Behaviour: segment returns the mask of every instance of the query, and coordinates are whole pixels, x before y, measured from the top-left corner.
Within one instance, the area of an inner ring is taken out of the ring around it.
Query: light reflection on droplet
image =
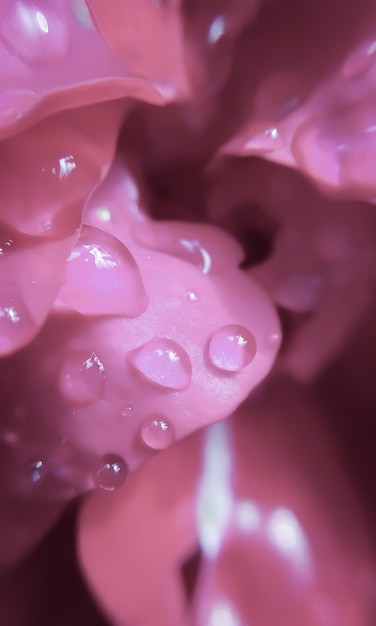
[[[187,289],[185,293],[186,298],[189,302],[194,303],[196,303],[200,301],[200,296],[194,291],[190,289]]]
[[[175,436],[173,425],[161,414],[153,414],[144,419],[141,429],[141,436],[144,443],[149,447],[156,450],[161,450],[167,448],[173,443]]]
[[[188,388],[191,382],[192,374],[192,365],[189,356],[182,346],[176,342],[166,338],[159,337],[155,337],[128,354],[128,359],[135,369],[149,382],[161,387],[173,390],[182,390]]]
[[[106,491],[112,491],[123,484],[128,474],[128,468],[123,458],[119,455],[110,453],[103,456],[99,461],[94,474],[94,482],[97,487]]]
[[[249,365],[253,360],[256,355],[257,349],[255,338],[249,330],[242,326],[234,324],[221,327],[216,331],[210,339],[209,348],[209,357],[212,364],[217,368],[223,371],[230,372],[236,372],[240,371]]]

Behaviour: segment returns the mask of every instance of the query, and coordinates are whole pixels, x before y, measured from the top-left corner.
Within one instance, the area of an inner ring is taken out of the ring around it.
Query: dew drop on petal
[[[98,400],[102,395],[105,383],[105,368],[102,362],[95,352],[74,352],[66,358],[60,371],[60,390],[65,397],[72,405],[86,406]]]
[[[36,458],[31,460],[27,462],[26,467],[26,472],[29,482],[34,485],[39,484],[45,479],[48,473],[48,469],[44,461],[40,458]]]
[[[111,235],[91,226],[83,226],[79,238],[68,259],[65,282],[59,294],[59,301],[85,315],[116,315],[128,317],[137,317],[146,310],[149,301],[145,291],[140,271],[135,259],[126,246],[120,241]]]
[[[240,371],[249,365],[255,357],[257,351],[257,347],[255,339],[251,332],[244,327],[239,325],[227,325],[216,331],[211,338],[209,345],[209,357],[212,364],[217,368],[223,371],[232,372],[236,372]]]
[[[95,470],[93,479],[96,487],[107,491],[111,491],[121,486],[127,477],[128,473],[128,468],[126,463],[122,457],[118,455],[109,453],[101,457]]]
[[[190,359],[185,350],[176,342],[166,338],[156,337],[129,353],[128,358],[133,367],[149,382],[163,388],[174,390],[182,390],[187,388],[190,384],[192,376],[192,367]]]
[[[123,407],[120,412],[120,417],[122,418],[126,418],[130,416],[132,414],[133,408],[131,405],[127,405]]]
[[[200,301],[200,296],[195,291],[191,289],[187,289],[185,293],[186,298],[189,302],[194,303],[196,303]]]
[[[23,346],[29,339],[30,341],[36,330],[36,325],[23,299],[20,287],[16,284],[5,281],[1,284],[0,291],[0,355],[4,356]]]
[[[161,450],[171,445],[175,438],[174,426],[162,415],[157,413],[148,416],[143,422],[141,428],[141,436],[144,443],[149,447],[156,450]]]

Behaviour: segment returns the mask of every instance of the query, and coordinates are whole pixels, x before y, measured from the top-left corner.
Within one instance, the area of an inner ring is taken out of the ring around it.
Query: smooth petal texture
[[[285,380],[265,388],[265,393],[225,424],[218,424],[174,446],[154,459],[115,494],[93,494],[82,509],[79,528],[79,553],[82,566],[93,593],[113,623],[121,625],[159,625],[162,615],[165,624],[203,625],[221,623],[241,625],[254,622],[262,626],[273,626],[283,613],[289,624],[371,626],[373,617],[372,592],[376,571],[370,552],[364,524],[343,472],[335,462],[333,449],[322,432],[323,416],[313,410],[311,401]],[[195,573],[184,574],[184,565],[199,550],[202,556]]]

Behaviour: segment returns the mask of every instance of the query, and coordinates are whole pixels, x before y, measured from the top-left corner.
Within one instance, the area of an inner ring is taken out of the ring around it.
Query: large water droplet
[[[97,487],[107,491],[111,491],[121,486],[124,482],[128,474],[128,469],[127,465],[122,457],[118,455],[109,453],[103,456],[99,461],[94,474],[94,482]]]
[[[142,423],[141,432],[141,436],[144,443],[149,447],[156,450],[160,450],[166,448],[172,444],[175,438],[174,426],[162,415],[157,413],[148,416]]]
[[[60,371],[59,385],[62,393],[69,401],[73,405],[86,406],[98,400],[102,395],[105,383],[105,368],[102,362],[95,352],[73,352],[65,361]]]
[[[129,317],[136,317],[145,311],[148,301],[138,266],[134,258],[127,248],[117,239],[110,234],[90,226],[84,226],[81,235],[68,260],[66,280],[59,294],[59,301],[85,315],[119,315]]]
[[[224,326],[215,332],[212,337],[209,344],[209,356],[212,363],[218,369],[228,372],[236,372],[240,371],[250,364],[256,355],[257,347],[255,339],[251,332],[241,325],[230,325]]]
[[[133,367],[137,370],[150,382],[156,385],[167,389],[176,390],[181,390],[185,389],[190,385],[192,374],[192,367],[190,359],[185,350],[177,342],[164,338],[156,337],[129,353],[128,358]]]

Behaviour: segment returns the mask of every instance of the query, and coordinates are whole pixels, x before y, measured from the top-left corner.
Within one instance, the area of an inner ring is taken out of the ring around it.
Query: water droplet
[[[41,458],[37,458],[29,461],[26,465],[26,470],[27,476],[29,480],[32,484],[38,484],[44,479],[45,479],[48,473],[48,469],[45,463]]]
[[[14,283],[9,283],[4,281],[1,285],[0,290],[0,355],[5,355],[10,353],[21,347],[31,339],[36,330],[36,325],[22,298],[20,287]]]
[[[204,274],[208,274],[212,266],[212,259],[208,250],[196,239],[180,238],[178,244],[180,249],[177,254],[177,256],[193,264]]]
[[[84,352],[73,352],[64,362],[60,372],[60,389],[64,396],[73,404],[81,406],[86,406],[96,401],[102,396],[105,383],[105,368],[102,362],[95,352],[90,353]]]
[[[210,341],[209,348],[209,354],[212,364],[219,369],[228,372],[237,372],[245,368],[251,363],[255,356],[257,351],[257,347],[255,339],[251,332],[244,327],[239,325],[228,325],[222,327],[214,333]]]
[[[104,455],[99,461],[94,476],[94,482],[97,487],[107,491],[111,491],[121,486],[124,482],[128,474],[128,469],[127,465],[122,457],[112,453]]]
[[[120,315],[128,317],[136,317],[145,311],[148,305],[148,299],[146,295],[138,266],[132,254],[121,242],[110,234],[91,226],[84,226],[79,239],[72,251],[68,260],[66,276],[66,280],[59,294],[59,301],[85,315]]]
[[[265,129],[255,131],[247,141],[244,147],[248,152],[263,153],[273,152],[284,147],[284,142],[280,132],[276,127],[272,126]]]
[[[187,289],[185,293],[186,298],[189,302],[194,303],[196,303],[200,301],[200,296],[194,291],[190,289]]]
[[[1,238],[0,245],[0,256],[2,256],[9,252],[10,250],[14,245],[14,240],[10,238]]]
[[[163,415],[157,413],[148,416],[142,423],[141,432],[141,436],[143,441],[147,446],[156,450],[160,450],[166,448],[172,444],[175,438],[174,427]]]
[[[133,408],[131,405],[127,405],[121,410],[120,415],[123,418],[129,417],[132,414]]]
[[[205,228],[194,225],[169,222],[161,223],[144,223],[139,225],[135,231],[135,235],[138,242],[150,249],[159,251],[174,256],[191,264],[198,268],[202,273],[207,274],[212,270],[213,260],[210,250],[213,243],[213,233],[209,231],[207,227]]]
[[[129,353],[128,357],[133,367],[137,370],[150,382],[156,385],[167,389],[176,390],[181,390],[185,389],[190,385],[192,374],[192,367],[190,359],[185,350],[177,342],[164,338],[156,337]]]

